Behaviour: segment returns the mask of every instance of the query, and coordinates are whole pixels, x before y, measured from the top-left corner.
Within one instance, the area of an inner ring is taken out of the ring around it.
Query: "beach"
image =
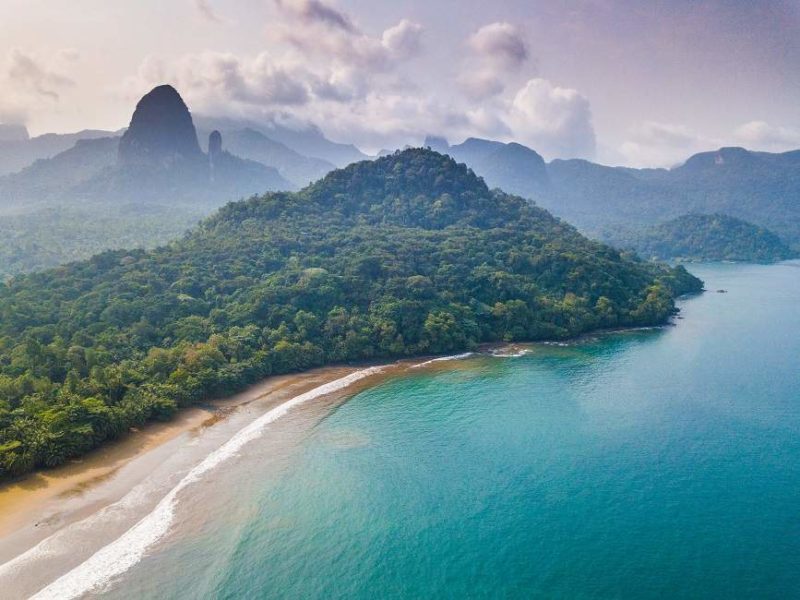
[[[398,363],[383,367],[361,368],[346,366],[326,367],[299,374],[272,377],[236,395],[182,411],[171,422],[150,424],[73,462],[54,469],[34,473],[0,486],[0,588],[14,590],[14,597],[27,597],[61,574],[75,568],[95,551],[122,534],[170,492],[175,493],[175,477],[189,473],[259,419],[275,420],[306,401],[315,400],[314,405],[305,407],[319,418],[343,399],[367,385],[373,385],[404,365]],[[85,535],[79,551],[60,554],[51,547],[94,520],[99,522],[92,527],[104,533]],[[100,525],[103,519],[109,519],[109,524]]]

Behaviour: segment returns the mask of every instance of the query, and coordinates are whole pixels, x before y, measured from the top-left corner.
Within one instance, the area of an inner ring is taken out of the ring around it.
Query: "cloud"
[[[79,53],[73,49],[62,49],[44,57],[15,47],[7,54],[4,68],[0,73],[0,121],[8,123],[25,123],[30,115],[39,111],[52,108],[52,105],[60,100],[63,90],[74,87],[75,83],[66,73],[79,59]]]
[[[168,82],[172,84],[191,101],[195,108],[207,111],[224,111],[227,104],[236,107],[255,105],[269,106],[274,109],[302,105],[308,102],[310,95],[307,83],[307,74],[294,72],[275,62],[269,53],[262,53],[250,59],[244,59],[229,53],[206,52],[198,54],[187,55],[169,63],[155,57],[148,57],[140,67],[136,76],[126,81],[123,87],[124,95],[135,99],[153,86]]]
[[[461,89],[470,99],[477,100],[482,100],[500,95],[506,88],[506,84],[502,79],[492,72],[488,70],[477,70],[464,73],[458,78],[458,83]]]
[[[194,0],[195,7],[201,16],[208,21],[216,23],[224,23],[224,19],[218,15],[211,5],[209,0]]]
[[[800,130],[771,125],[763,121],[751,121],[738,127],[734,133],[734,137],[741,143],[751,149],[760,150],[785,151],[800,148]]]
[[[463,93],[473,101],[481,101],[501,95],[513,82],[519,83],[518,76],[523,66],[531,60],[527,43],[518,28],[506,22],[496,22],[481,27],[466,40],[469,53],[466,57],[457,81]],[[527,74],[529,78],[533,74],[530,69]]]
[[[524,64],[529,58],[528,46],[519,30],[512,24],[505,22],[496,22],[482,27],[469,38],[469,45],[473,51],[482,57],[504,68],[517,68]]]
[[[683,162],[690,156],[698,152],[710,150],[724,144],[719,140],[704,136],[683,125],[646,121],[633,128],[630,132],[629,138],[620,147],[619,151],[629,165],[653,167],[670,167]]]
[[[11,85],[35,94],[57,100],[59,96],[58,89],[74,85],[74,81],[65,75],[30,54],[15,48],[9,53],[6,77]],[[56,59],[62,61],[74,61],[77,57],[76,52],[69,50],[58,52]]]
[[[481,28],[466,40],[467,57],[472,70],[456,78],[466,93],[453,92],[455,80],[437,85],[416,85],[416,74],[407,63],[421,52],[424,27],[406,18],[376,33],[362,30],[350,16],[328,4],[306,0],[274,0],[277,15],[268,26],[270,49],[250,56],[208,51],[169,59],[151,57],[144,61],[136,74],[122,88],[132,102],[157,84],[171,83],[179,90],[194,113],[269,121],[318,124],[330,137],[356,143],[368,150],[400,147],[409,143],[420,143],[427,133],[440,133],[455,141],[472,136],[485,137],[527,143],[549,157],[593,156],[595,143],[589,101],[578,91],[524,75],[522,67],[532,61],[520,31],[506,23],[494,23]]]
[[[317,0],[274,0],[278,17],[268,27],[270,49],[251,56],[209,51],[168,59],[150,57],[143,62],[136,75],[123,83],[122,95],[133,100],[154,86],[166,82],[174,84],[197,111],[234,115],[301,114],[305,105],[350,104],[363,101],[372,93],[387,93],[401,84],[397,68],[419,52],[423,30],[420,24],[404,19],[375,35],[362,32],[347,14]]]
[[[559,87],[544,79],[538,78],[529,80],[514,96],[507,121],[515,139],[529,145],[549,157],[592,157],[595,152],[596,142],[589,101],[575,89]]]
[[[276,0],[277,6],[286,12],[295,16],[307,24],[322,24],[331,28],[351,33],[356,31],[355,27],[348,16],[329,5],[319,0]]]
[[[380,36],[371,36],[360,30],[346,14],[318,1],[304,0],[275,0],[282,20],[269,26],[270,38],[287,43],[306,64],[326,65],[331,69],[355,68],[361,70],[366,81],[371,74],[391,71],[401,62],[410,58],[418,52],[423,29],[420,24],[404,19],[382,32]]]
[[[407,19],[403,19],[396,25],[385,30],[381,37],[381,44],[390,54],[396,58],[406,58],[416,54],[420,47],[420,39],[424,28],[419,24],[411,21]]]

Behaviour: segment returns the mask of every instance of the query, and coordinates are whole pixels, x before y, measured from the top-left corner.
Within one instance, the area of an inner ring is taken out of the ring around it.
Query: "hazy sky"
[[[572,2],[524,0],[185,0],[0,0],[0,122],[26,122],[33,133],[126,126],[136,99],[157,83],[174,83],[195,113],[221,114],[316,123],[333,139],[352,142],[367,150],[420,142],[426,133],[441,134],[456,143],[471,135],[523,142],[550,158],[581,156],[615,164],[670,165],[696,151],[734,144],[767,151],[800,148],[800,0],[731,0],[584,0]]]

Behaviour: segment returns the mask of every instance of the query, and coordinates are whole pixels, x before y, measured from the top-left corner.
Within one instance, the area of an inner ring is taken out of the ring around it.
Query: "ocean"
[[[310,393],[275,413],[266,413],[215,446],[198,465],[183,465],[136,526],[121,531],[86,563],[75,565],[39,597],[65,598],[87,594],[113,598],[571,598],[800,598],[800,261],[772,265],[719,264],[688,267],[706,282],[707,293],[680,301],[681,316],[669,327],[598,334],[570,342],[521,345],[493,353],[476,353],[399,370],[334,405],[310,409],[325,390]],[[362,371],[329,385],[340,388],[375,371]]]

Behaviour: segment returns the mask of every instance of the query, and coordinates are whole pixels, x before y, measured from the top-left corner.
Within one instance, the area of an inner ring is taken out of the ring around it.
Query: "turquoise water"
[[[311,427],[300,416],[282,423],[212,477],[187,492],[175,532],[113,586],[110,597],[179,598],[775,598],[800,596],[800,262],[770,266],[714,265],[692,267],[713,292],[685,301],[675,327],[600,336],[565,346],[534,345],[529,354],[516,358],[477,357],[417,370],[360,393]]]

